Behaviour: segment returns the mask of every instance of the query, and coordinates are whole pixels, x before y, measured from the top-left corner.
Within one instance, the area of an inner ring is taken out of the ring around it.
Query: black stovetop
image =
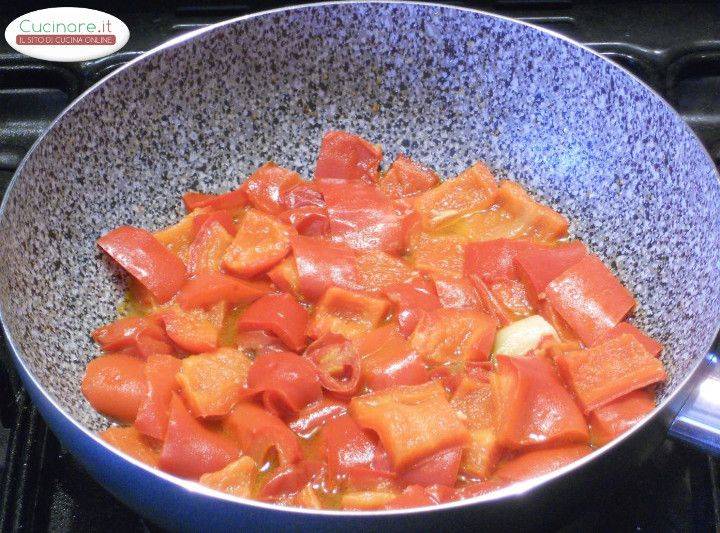
[[[562,33],[586,44],[635,73],[669,101],[698,134],[716,161],[720,163],[720,4],[710,3],[607,2],[502,0],[491,2],[467,0],[452,3],[488,10],[533,23]],[[92,480],[49,432],[19,382],[3,343],[0,347],[0,530],[101,531],[156,531],[155,527],[131,511]],[[92,5],[120,17],[130,27],[131,37],[127,47],[112,56],[78,64],[47,63],[18,55],[3,42],[0,46],[0,193],[4,191],[18,163],[33,141],[57,114],[80,93],[109,72],[148,49],[176,35],[210,23],[282,4],[250,1],[246,2],[202,4],[178,2],[164,3],[162,8],[127,1],[122,9]],[[563,531],[720,531],[719,461],[676,442],[666,441],[651,462],[630,476],[626,484],[598,497],[577,517],[573,518]],[[0,2],[0,28],[21,13],[51,5],[35,2]]]

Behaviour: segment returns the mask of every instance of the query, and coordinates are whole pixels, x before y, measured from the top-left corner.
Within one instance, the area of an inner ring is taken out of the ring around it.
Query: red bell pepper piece
[[[290,352],[282,353],[267,353],[257,357],[250,368],[248,375],[248,386],[251,391],[261,392],[266,409],[276,414],[296,413],[306,406],[321,399],[322,392],[317,371],[307,359]]]
[[[584,244],[578,241],[567,243],[562,243],[555,246],[528,246],[516,252],[514,259],[516,272],[527,288],[529,297],[534,304],[538,305],[540,299],[544,297],[544,290],[550,282],[587,255],[587,250]]]
[[[181,361],[169,355],[158,354],[149,356],[145,366],[145,374],[147,382],[147,393],[139,407],[134,423],[135,428],[143,434],[163,441],[167,429],[172,392],[178,388],[175,376],[180,369]]]
[[[237,209],[246,205],[247,201],[247,197],[242,187],[235,190],[221,194],[207,194],[190,191],[183,195],[183,201],[188,212],[198,208],[207,207],[214,210]]]
[[[611,339],[625,334],[629,334],[635,337],[649,353],[656,357],[659,355],[663,348],[662,344],[646,334],[633,325],[627,322],[621,322],[616,326],[609,330],[599,338],[595,344],[596,345]]]
[[[501,445],[513,449],[536,445],[588,443],[589,439],[588,427],[582,413],[555,373],[551,363],[541,358],[517,357],[497,355],[498,370],[491,378],[493,398],[497,406],[497,438]]]
[[[375,145],[356,135],[341,131],[329,131],[324,135],[321,144],[315,172],[315,182],[321,182],[328,179],[359,180],[369,183],[377,182],[379,166],[382,160],[382,151],[379,145]]]
[[[531,451],[518,456],[500,465],[495,474],[496,479],[508,482],[516,482],[540,476],[559,469],[583,457],[593,451],[590,447],[582,445],[569,446]]]
[[[290,350],[298,352],[306,346],[306,331],[308,320],[307,312],[290,294],[268,294],[257,300],[246,309],[239,319],[237,326],[240,331],[265,330],[271,332],[281,339]]]
[[[536,202],[519,184],[508,181],[503,181],[498,189],[497,202],[502,210],[509,214],[519,227],[515,231],[531,238],[543,241],[555,240],[566,235],[569,224],[566,218],[549,207]]]
[[[323,464],[315,460],[305,460],[298,463],[284,466],[276,470],[260,489],[258,497],[262,500],[271,501],[284,500],[289,496],[296,494],[313,481],[321,479],[323,471]]]
[[[224,301],[230,304],[249,304],[270,292],[270,284],[254,281],[246,281],[218,272],[201,272],[186,282],[177,295],[176,302],[184,309],[188,310],[196,308],[207,308]]]
[[[379,325],[385,316],[390,306],[389,301],[384,298],[331,286],[325,293],[318,303],[308,329],[308,334],[314,338],[318,338],[327,333],[335,333],[349,339],[354,338],[367,333]]]
[[[197,274],[203,272],[219,272],[221,268],[223,256],[233,241],[233,237],[231,235],[219,221],[211,220],[201,227],[190,245],[188,250],[187,265],[188,270],[191,275]]]
[[[220,470],[240,456],[240,451],[234,443],[219,433],[214,432],[206,428],[191,415],[178,395],[173,392],[170,407],[170,413],[168,426],[159,462],[160,467],[167,472],[180,476],[195,479],[199,478],[203,474]]]
[[[411,280],[417,274],[402,260],[394,257],[384,252],[378,251],[368,251],[357,254],[356,266],[359,276],[359,281],[364,290],[371,292],[382,292],[385,287]]]
[[[563,377],[575,394],[586,414],[634,390],[665,380],[667,376],[661,362],[646,350],[633,335],[624,334],[585,350],[563,353],[556,358],[556,362]]]
[[[411,345],[415,351],[421,355],[426,362],[435,364],[461,360],[470,361],[483,361],[488,359],[492,348],[497,327],[497,321],[492,317],[484,313],[472,310],[439,309],[434,311],[426,313],[421,319],[410,338]]]
[[[288,422],[288,427],[302,438],[308,438],[320,428],[324,427],[330,421],[347,414],[347,404],[340,400],[325,398],[300,410],[295,417]]]
[[[593,443],[597,446],[602,446],[633,427],[655,407],[655,399],[653,393],[646,389],[640,389],[629,393],[591,412],[589,418]]]
[[[239,445],[245,454],[253,458],[257,464],[262,465],[267,461],[269,452],[274,449],[281,466],[298,462],[302,457],[302,451],[297,437],[285,424],[281,419],[258,406],[250,403],[239,403],[223,421],[224,428],[236,438]]]
[[[613,274],[596,256],[587,255],[549,283],[545,290],[547,298],[553,307],[567,322],[586,345],[593,345],[604,334],[617,325],[631,310],[635,305],[635,301],[631,294],[616,278]]]
[[[103,350],[108,352],[124,350],[131,348],[139,352],[139,345],[151,339],[160,342],[165,342],[169,340],[159,320],[154,317],[133,317],[121,318],[98,328],[91,333],[92,338],[101,346]]]
[[[189,356],[183,359],[176,379],[182,390],[183,395],[193,415],[197,417],[217,417],[226,415],[239,400],[243,394],[252,362],[248,356],[237,350],[231,348],[223,347],[213,352]]]
[[[349,475],[355,467],[362,466],[369,467],[374,463],[377,450],[376,440],[369,433],[365,431],[349,416],[345,415],[332,420],[322,429],[321,438],[328,467],[328,475],[331,483],[336,484],[340,478]]]
[[[267,275],[275,286],[280,291],[289,293],[299,299],[300,297],[300,281],[294,258],[291,256],[286,258],[267,272]]]
[[[229,235],[234,236],[237,232],[237,227],[234,222],[233,213],[229,210],[221,210],[199,214],[193,218],[193,225],[194,237],[202,230],[203,226],[208,225],[214,222],[219,223],[227,231]]]
[[[483,209],[491,205],[497,194],[498,188],[491,172],[483,163],[478,162],[464,171],[452,180],[446,181],[417,197],[415,201],[415,208],[421,215],[423,228],[436,228],[451,219],[469,213]]]
[[[251,277],[266,271],[279,262],[290,252],[290,239],[297,233],[294,228],[283,224],[275,218],[256,210],[251,209],[245,214],[235,238],[224,254],[222,264],[225,269],[242,277]]]
[[[386,174],[380,177],[378,185],[380,189],[387,195],[392,198],[399,198],[414,195],[431,189],[440,182],[439,176],[431,169],[414,161],[400,153],[392,164]]]
[[[358,344],[358,353],[361,357],[362,381],[366,387],[375,391],[385,389],[397,385],[415,385],[427,382],[430,377],[428,371],[418,354],[411,349],[409,342],[392,327],[388,325],[374,330],[360,340]]]
[[[410,214],[398,206],[374,186],[359,180],[325,181],[318,186],[327,203],[327,210],[330,221],[330,229],[329,233],[331,240],[345,244],[351,248],[359,250],[378,250],[397,255],[404,251],[406,226],[403,221]]]
[[[431,235],[424,233],[418,233],[410,237],[409,244],[410,261],[416,269],[427,272],[440,274],[452,277],[462,277],[466,251],[466,240],[456,235]]]
[[[332,286],[336,286],[348,289],[355,289],[360,288],[356,266],[356,252],[346,246],[332,243],[312,237],[298,236],[292,238],[291,242],[299,279],[300,292],[307,300],[316,301]]]
[[[480,298],[474,285],[468,278],[457,278],[443,275],[438,273],[431,274],[441,307],[452,309],[476,309],[482,307]]]
[[[492,428],[494,426],[495,410],[492,399],[492,388],[489,382],[482,381],[469,377],[463,376],[460,382],[454,392],[450,401],[451,406],[458,411],[463,413],[468,428],[472,430]]]
[[[287,192],[302,182],[301,176],[296,172],[279,166],[274,163],[270,162],[263,165],[250,176],[243,185],[249,201],[254,207],[269,214],[276,215],[284,210],[283,199]]]
[[[99,356],[88,363],[81,385],[82,393],[94,409],[112,418],[125,422],[132,422],[135,418],[139,408],[147,392],[147,385],[144,371],[145,362],[132,356],[120,353]]]
[[[422,507],[437,505],[439,503],[425,488],[418,485],[412,485],[405,488],[401,494],[382,507],[387,510],[391,510]]]
[[[203,485],[224,493],[239,497],[248,498],[252,498],[254,494],[260,472],[258,467],[254,460],[248,456],[242,456],[239,460],[234,461],[219,471],[204,474],[199,478],[199,483]]]
[[[281,212],[278,216],[281,221],[286,224],[294,227],[299,235],[314,236],[322,236],[327,234],[330,230],[330,221],[328,215],[327,208],[309,205],[291,209]]]
[[[219,326],[215,325],[204,315],[200,312],[194,311],[187,312],[179,309],[172,309],[163,314],[167,334],[174,343],[181,349],[191,353],[201,353],[211,351],[217,348],[219,335]]]
[[[331,333],[321,337],[310,345],[305,353],[305,357],[313,363],[318,373],[322,387],[336,397],[343,398],[348,398],[357,392],[360,385],[361,372],[358,354],[352,343],[341,336]]]
[[[538,246],[530,241],[518,240],[498,239],[494,240],[472,243],[467,245],[464,264],[464,274],[469,277],[476,276],[488,284],[501,279],[517,279],[517,273],[515,265],[515,257],[520,253],[529,249],[534,249]]]
[[[187,276],[186,270],[182,261],[151,234],[146,230],[129,226],[122,226],[107,233],[98,240],[98,245],[130,274],[147,288],[160,303],[165,303],[177,292],[184,282]]]
[[[316,184],[311,182],[302,182],[286,191],[282,199],[282,205],[287,210],[291,210],[304,207],[316,207],[323,208],[327,206],[322,195],[318,190]]]
[[[469,440],[468,431],[448,402],[443,388],[434,381],[420,385],[395,387],[353,398],[350,403],[350,412],[354,420],[362,427],[373,430],[378,434],[380,441],[389,454],[396,470],[403,470],[421,459],[446,448],[466,445]]]
[[[453,447],[435,453],[419,461],[405,470],[400,477],[401,481],[409,485],[418,485],[426,487],[434,485],[442,485],[450,487],[455,485],[459,471],[463,453],[463,447]]]
[[[253,331],[238,331],[236,337],[236,343],[237,349],[253,357],[266,353],[271,353],[286,352],[287,348],[281,340],[276,336],[261,330],[255,330]]]
[[[158,467],[159,457],[159,453],[154,443],[148,438],[133,427],[125,427],[113,426],[99,433],[100,438],[119,450],[132,457],[144,463],[154,467]]]
[[[406,338],[414,331],[419,319],[427,312],[440,308],[440,302],[434,284],[422,277],[418,277],[410,281],[402,283],[394,283],[385,287],[384,293],[395,306],[395,311],[400,331]]]

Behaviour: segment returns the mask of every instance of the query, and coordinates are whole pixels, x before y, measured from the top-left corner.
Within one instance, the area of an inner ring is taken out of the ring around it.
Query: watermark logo
[[[68,62],[90,60],[108,55],[122,48],[129,40],[129,28],[119,19],[105,12],[84,8],[63,7],[38,10],[21,16],[12,21],[5,30],[5,39],[11,47],[21,53],[34,58],[51,61]]]

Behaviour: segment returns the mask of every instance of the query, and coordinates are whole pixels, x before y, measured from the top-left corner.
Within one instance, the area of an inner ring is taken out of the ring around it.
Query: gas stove
[[[720,164],[720,11],[715,3],[699,3],[688,6],[679,3],[501,0],[490,2],[467,0],[452,4],[477,8],[525,21],[571,37],[626,68],[664,97],[697,133],[716,162]],[[0,348],[0,531],[28,530],[73,531],[156,531],[155,527],[133,512],[93,481],[50,433],[20,383],[3,342]],[[248,1],[239,3],[196,4],[181,2],[164,3],[161,8],[128,1],[119,11],[111,4],[82,5],[105,10],[121,18],[130,27],[131,39],[122,50],[110,56],[80,63],[50,63],[27,58],[0,43],[0,195],[4,192],[17,165],[36,138],[60,111],[84,90],[116,68],[166,40],[217,21],[287,4]],[[579,515],[570,519],[562,531],[720,531],[719,461],[669,439],[659,448],[654,458],[632,475],[624,485],[607,494],[597,495]],[[0,2],[0,25],[4,28],[13,18],[33,9],[52,6],[36,2]]]

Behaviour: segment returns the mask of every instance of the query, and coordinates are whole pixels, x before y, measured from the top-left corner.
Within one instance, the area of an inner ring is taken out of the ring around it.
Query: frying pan
[[[82,95],[52,124],[21,163],[4,199],[0,219],[0,311],[14,361],[32,398],[56,435],[99,482],[130,506],[167,528],[193,530],[300,528],[317,530],[473,527],[508,529],[551,526],[596,492],[611,489],[653,453],[668,431],[712,449],[718,446],[716,362],[708,353],[720,321],[720,187],[714,165],[693,133],[657,95],[631,75],[588,50],[545,30],[472,10],[413,3],[329,3],[276,10],[231,20],[174,40],[127,64]],[[95,246],[96,237],[122,223],[156,229],[180,217],[179,195],[187,189],[218,191],[237,186],[251,171],[270,158],[310,177],[322,133],[330,128],[350,130],[383,145],[388,160],[401,151],[433,167],[443,176],[452,176],[477,159],[484,159],[500,178],[512,178],[571,219],[573,235],[582,239],[619,274],[639,300],[637,322],[666,345],[662,358],[670,377],[658,393],[659,406],[646,420],[613,443],[556,472],[484,496],[431,508],[367,513],[290,509],[228,496],[149,468],[103,443],[92,433],[108,424],[83,399],[79,386],[87,362],[98,353],[87,332],[113,318],[125,280]]]

